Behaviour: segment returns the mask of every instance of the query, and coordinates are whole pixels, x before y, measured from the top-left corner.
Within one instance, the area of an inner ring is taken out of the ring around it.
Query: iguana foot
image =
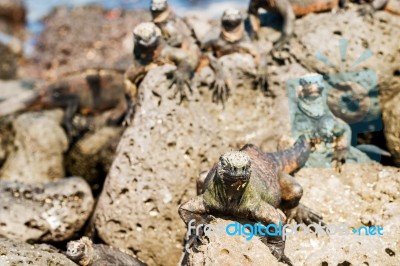
[[[172,73],[168,73],[170,75],[172,74],[172,81],[169,87],[169,89],[170,89],[175,86],[175,90],[174,97],[176,97],[179,93],[180,95],[180,102],[181,104],[184,98],[189,99],[187,94],[192,94],[193,92],[192,87],[190,81],[190,75],[187,73],[178,69]],[[186,93],[188,89],[189,93]]]
[[[285,245],[285,241],[278,237],[266,238],[264,237],[260,239],[263,243],[267,245],[270,250],[272,255],[277,258],[277,260],[291,266],[293,265],[291,261],[284,253]]]
[[[268,83],[268,76],[267,71],[265,67],[262,68],[260,67],[255,74],[249,71],[246,69],[242,69],[243,73],[244,76],[249,78],[252,79],[253,79],[253,83],[255,88],[259,88],[266,96],[269,92],[270,94]]]
[[[223,106],[230,94],[230,89],[228,84],[224,79],[216,77],[213,85],[212,86],[213,92],[212,97],[212,101],[216,103],[221,102]]]
[[[373,16],[376,10],[370,5],[368,4],[361,7],[361,8],[357,10],[357,12],[360,16],[365,17],[373,18]]]
[[[275,51],[279,51],[283,49],[286,44],[288,44],[290,37],[285,35],[286,34],[282,34],[282,36],[274,43],[273,48],[272,50]]]
[[[323,217],[319,214],[302,204],[299,204],[296,208],[286,211],[287,218],[288,222],[289,222],[294,219],[295,220],[297,224],[302,224],[309,225],[315,223],[324,226],[327,224],[323,221]]]

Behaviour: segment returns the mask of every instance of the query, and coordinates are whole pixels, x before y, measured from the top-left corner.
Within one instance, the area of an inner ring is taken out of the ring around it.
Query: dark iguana
[[[100,244],[93,244],[91,240],[87,237],[83,237],[77,241],[72,241],[68,242],[67,247],[66,256],[71,260],[75,262],[81,266],[106,266],[110,265],[133,266],[143,266],[147,265],[140,261],[136,258],[124,253],[116,248],[110,247],[106,245]]]
[[[111,111],[106,122],[111,125],[115,125],[120,124],[127,109],[124,94],[124,80],[123,76],[124,70],[115,69],[87,68],[80,71],[75,71],[67,73],[60,77],[54,82],[48,82],[40,86],[36,91],[32,91],[31,95],[25,99],[17,100],[19,105],[13,112],[29,110],[34,110],[52,108],[65,108],[64,123],[68,136],[71,137],[73,129],[73,118],[78,113],[85,115],[96,115],[107,111]],[[3,113],[0,110],[0,116],[8,114],[7,112]],[[1,105],[6,105],[9,103],[4,101]]]
[[[205,42],[202,46],[202,50],[208,51],[208,58],[211,67],[215,73],[215,82],[213,86],[213,101],[216,102],[220,101],[223,103],[228,98],[230,89],[230,83],[229,78],[227,78],[218,62],[217,58],[219,58],[225,55],[236,53],[246,53],[253,56],[257,67],[257,73],[251,73],[244,69],[243,70],[245,74],[255,79],[255,85],[259,87],[264,92],[266,92],[268,88],[267,79],[267,62],[266,55],[260,52],[257,48],[251,41],[245,30],[243,18],[240,10],[231,8],[224,11],[221,20],[221,31],[220,36],[216,39],[212,39]]]
[[[170,88],[175,84],[177,89],[175,95],[180,93],[181,101],[186,97],[185,88],[187,88],[191,93],[192,89],[190,83],[191,79],[198,64],[199,58],[199,53],[195,50],[191,50],[192,47],[184,47],[178,48],[170,46],[163,40],[160,29],[153,22],[146,22],[136,26],[133,32],[134,41],[133,58],[133,63],[128,69],[125,74],[125,88],[128,105],[128,110],[124,123],[129,124],[134,111],[134,107],[136,100],[138,87],[145,76],[149,71],[157,66],[169,63],[177,65],[177,69],[172,73],[172,82]]]
[[[221,215],[247,219],[251,221],[260,222],[265,225],[272,224],[286,223],[286,217],[282,211],[293,214],[297,222],[302,222],[306,224],[322,222],[322,218],[303,205],[298,205],[302,195],[302,187],[289,173],[304,165],[310,153],[308,144],[302,136],[291,149],[274,153],[265,153],[255,146],[250,144],[244,146],[240,151],[228,152],[221,156],[218,163],[214,165],[208,174],[204,182],[202,193],[179,207],[179,215],[187,225],[194,218],[197,224],[207,222],[207,215]],[[290,261],[284,254],[284,240],[279,237],[267,237],[267,243],[273,254],[279,259],[291,265]]]
[[[277,12],[282,16],[283,20],[283,28],[281,37],[275,44],[275,48],[277,48],[286,42],[291,35],[293,34],[295,18],[314,12],[321,12],[331,10],[339,6],[339,0],[251,0],[248,9],[249,18],[253,33],[256,37],[260,28],[260,20],[258,14],[259,9],[262,8],[270,12]],[[343,0],[340,0],[342,5]]]

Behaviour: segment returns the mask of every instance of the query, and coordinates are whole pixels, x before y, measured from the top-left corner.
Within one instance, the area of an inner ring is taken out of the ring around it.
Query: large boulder
[[[147,74],[140,87],[139,104],[132,125],[125,131],[117,150],[117,154],[106,181],[95,212],[95,225],[99,235],[107,244],[129,250],[150,265],[174,265],[178,262],[182,247],[182,240],[186,229],[177,212],[178,205],[195,195],[195,178],[201,171],[209,168],[223,152],[233,148],[237,149],[247,143],[253,143],[267,149],[274,149],[277,140],[282,133],[289,131],[289,116],[284,81],[274,75],[271,89],[275,91],[276,98],[265,97],[262,92],[251,88],[251,81],[238,78],[239,65],[251,71],[255,71],[251,57],[236,54],[220,59],[235,84],[231,96],[224,107],[211,102],[211,92],[208,85],[194,92],[189,101],[185,101],[181,104],[173,97],[174,91],[168,89],[170,83],[165,74],[174,68],[168,65],[153,70]],[[211,84],[213,77],[210,68],[205,68],[194,80],[193,84],[200,84],[200,79]],[[271,73],[287,72],[284,78],[301,72],[302,67],[286,67],[282,69],[271,69]]]
[[[65,177],[63,161],[63,155],[68,147],[68,141],[65,132],[61,126],[61,122],[63,118],[63,112],[60,110],[26,113],[19,116],[12,122],[13,142],[12,150],[8,152],[6,161],[0,171],[0,179],[5,180],[18,180],[22,182],[29,183],[45,182]]]
[[[45,184],[37,184],[33,185],[10,181],[0,181],[0,190],[1,194],[0,203],[1,214],[0,219],[0,235],[9,238],[24,241],[45,241],[54,242],[67,240],[71,238],[83,227],[91,212],[94,204],[94,200],[89,185],[81,178],[75,177],[73,178],[68,178],[55,182],[49,182]]]
[[[327,79],[331,84],[331,96],[329,100],[332,111],[343,120],[354,123],[358,121],[379,118],[379,108],[400,91],[400,61],[395,59],[399,56],[400,42],[392,36],[400,36],[400,21],[398,16],[383,11],[375,13],[373,18],[359,15],[357,8],[353,7],[345,12],[314,14],[308,15],[296,21],[295,30],[295,36],[290,43],[290,52],[302,66],[310,71],[331,75]],[[364,109],[369,109],[369,114],[366,118]],[[364,112],[358,119],[356,112]],[[340,96],[341,102],[337,100],[334,96]]]

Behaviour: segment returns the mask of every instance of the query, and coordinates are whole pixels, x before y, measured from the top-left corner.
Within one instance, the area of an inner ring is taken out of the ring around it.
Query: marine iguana
[[[296,17],[300,17],[313,12],[321,12],[331,10],[339,6],[339,0],[251,0],[248,8],[249,20],[254,36],[257,38],[260,27],[260,21],[258,14],[259,9],[262,8],[269,12],[277,12],[283,17],[283,28],[281,38],[274,44],[274,48],[278,48],[288,41],[293,33],[294,27],[294,22]],[[341,0],[341,6],[343,1]]]
[[[292,134],[295,139],[300,136],[304,136],[308,139],[314,148],[306,165],[308,167],[330,167],[333,165],[340,173],[340,168],[343,163],[350,161],[361,163],[370,162],[369,157],[356,148],[351,146],[351,130],[350,126],[340,119],[334,116],[328,107],[326,92],[322,75],[311,73],[300,78],[296,91],[296,108],[291,108],[292,124]],[[382,155],[388,154],[372,145],[362,145],[361,149],[376,153]]]
[[[61,108],[65,109],[63,124],[69,137],[71,137],[73,128],[73,117],[78,113],[85,115],[96,115],[108,110],[112,110],[107,120],[107,124],[112,125],[120,124],[127,109],[124,94],[124,80],[123,76],[124,70],[114,69],[90,68],[89,68],[64,74],[64,75],[54,82],[48,82],[38,86],[39,88],[32,91],[28,97],[18,99],[11,104],[16,108],[11,108],[13,112],[54,108]],[[7,115],[11,113],[1,106],[9,106],[9,101],[5,101],[0,104],[0,110],[4,109],[5,112],[0,111],[0,116]]]
[[[152,21],[156,26],[160,28],[163,37],[170,46],[177,47],[181,47],[185,45],[195,45],[195,40],[192,36],[192,31],[185,21],[176,15],[171,9],[168,4],[168,0],[152,0],[150,6],[150,10],[152,17]]]
[[[140,261],[136,258],[129,255],[115,248],[106,245],[100,244],[93,244],[91,240],[86,237],[82,237],[80,240],[68,242],[67,247],[66,256],[71,260],[75,262],[81,266],[103,266],[107,265],[140,266],[145,266],[146,264]]]
[[[128,111],[124,121],[126,125],[130,124],[131,118],[133,115],[139,85],[148,72],[157,66],[169,63],[174,64],[178,67],[174,72],[170,73],[172,80],[170,88],[176,85],[176,90],[175,95],[180,94],[181,102],[186,96],[185,88],[192,92],[190,81],[198,64],[200,55],[195,51],[191,50],[192,47],[186,47],[178,48],[170,46],[163,40],[160,29],[153,22],[146,22],[136,26],[133,31],[134,42],[133,57],[133,62],[127,70],[125,74],[125,89],[126,99],[128,103]]]
[[[230,88],[230,82],[228,77],[223,72],[222,68],[219,64],[217,59],[225,55],[236,53],[246,53],[252,55],[257,66],[257,73],[251,73],[245,69],[242,70],[246,76],[249,76],[255,80],[255,85],[261,89],[264,93],[268,91],[267,68],[267,63],[266,54],[260,52],[260,51],[251,41],[245,30],[243,18],[240,10],[232,8],[224,11],[221,20],[221,32],[219,37],[215,39],[208,39],[202,46],[202,50],[208,51],[207,55],[211,67],[215,73],[215,81],[213,85],[213,101],[216,102],[220,101],[223,103],[228,99]]]
[[[292,148],[280,152],[270,153],[264,153],[254,145],[248,144],[238,151],[229,152],[222,155],[209,172],[205,180],[201,194],[183,204],[179,208],[179,214],[183,221],[187,224],[194,219],[196,224],[207,223],[210,215],[221,215],[247,219],[251,221],[260,222],[265,225],[272,224],[286,223],[287,218],[281,210],[287,213],[291,213],[292,217],[296,217],[296,221],[308,224],[322,222],[322,217],[299,203],[303,192],[301,185],[289,174],[305,164],[310,152],[310,146],[302,136]],[[266,243],[274,256],[290,265],[290,260],[284,254],[284,248],[285,242],[279,237],[267,237]]]

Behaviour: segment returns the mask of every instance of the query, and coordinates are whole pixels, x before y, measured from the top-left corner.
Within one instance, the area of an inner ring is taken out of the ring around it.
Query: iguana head
[[[161,36],[161,32],[160,30],[154,23],[150,22],[144,22],[146,23],[141,23],[134,28],[133,33],[134,39],[134,43],[135,47],[139,46],[140,47],[153,47],[157,46],[159,39]]]
[[[309,117],[322,117],[325,113],[326,105],[325,101],[324,92],[323,79],[321,75],[317,74],[309,74],[302,77],[299,81],[299,85],[301,85],[297,88],[298,104],[299,108]]]
[[[217,171],[218,175],[224,186],[234,187],[238,189],[245,186],[248,182],[250,178],[251,174],[251,162],[250,158],[246,153],[238,151],[231,151],[233,152],[228,152],[222,155],[219,160],[217,167]]]
[[[170,12],[167,0],[152,0],[150,6],[150,11],[152,15],[153,19],[153,20],[155,23],[159,23],[165,21],[168,17]]]
[[[82,237],[80,240],[76,241],[72,241],[68,242],[67,247],[66,256],[71,260],[75,262],[79,263],[79,265],[91,265],[93,259],[92,256],[93,256],[92,243],[87,237]]]
[[[240,11],[240,10],[232,8],[228,8],[230,9],[226,9],[223,14],[221,20],[222,25],[226,30],[230,31],[237,28],[243,21],[243,17]]]
[[[221,34],[223,38],[227,41],[232,42],[236,42],[244,37],[244,28],[243,17],[239,9],[230,8],[230,9],[225,10],[222,16],[221,21],[222,26],[221,30]]]
[[[164,11],[168,9],[168,1],[166,0],[152,0],[150,6],[150,11],[153,12],[160,12]]]

